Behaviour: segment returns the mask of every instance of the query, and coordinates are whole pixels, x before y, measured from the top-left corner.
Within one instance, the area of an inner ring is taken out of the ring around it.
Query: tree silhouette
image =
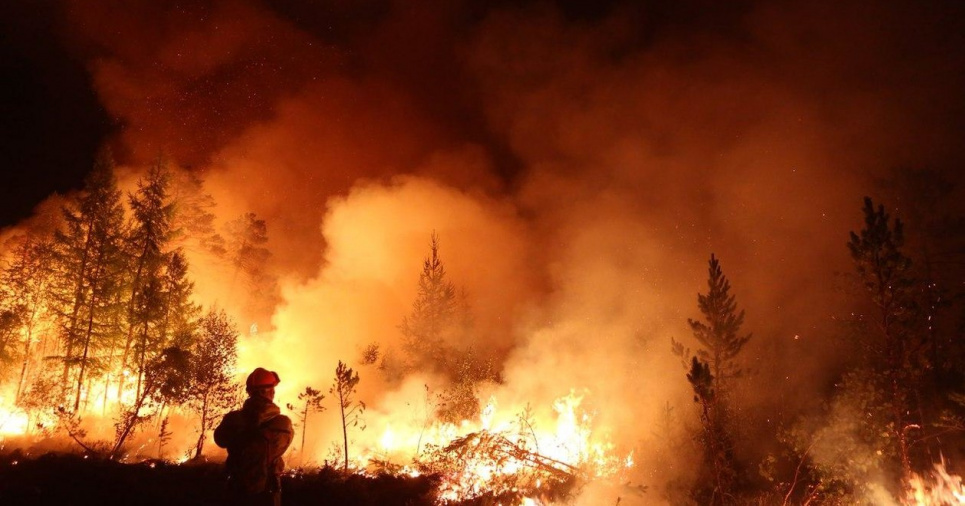
[[[307,430],[307,423],[310,412],[320,412],[325,409],[321,404],[325,396],[320,391],[309,386],[306,386],[305,391],[299,394],[297,399],[303,403],[299,408],[299,421],[302,431],[301,446],[299,452],[302,456],[303,465],[304,463],[304,449]],[[295,411],[297,407],[289,403],[287,406],[289,410]]]
[[[725,382],[740,375],[742,371],[737,364],[736,359],[743,347],[751,338],[750,334],[740,335],[740,329],[744,320],[744,311],[737,311],[736,297],[730,294],[730,282],[723,273],[718,260],[712,253],[709,262],[708,294],[698,294],[698,307],[704,318],[704,322],[692,319],[687,319],[695,337],[703,348],[698,350],[697,356],[710,365],[714,380],[714,389],[719,396],[726,395]]]
[[[165,330],[160,324],[164,320],[166,311],[163,276],[168,258],[168,243],[170,239],[170,227],[174,208],[168,195],[169,175],[164,158],[158,156],[150,167],[145,178],[139,179],[137,192],[129,196],[132,219],[126,247],[130,265],[129,296],[127,302],[127,333],[121,358],[121,369],[126,368],[133,362],[136,366],[136,395],[140,394],[146,362],[150,360],[167,345]],[[119,390],[123,390],[123,375],[119,381]]]
[[[867,196],[864,200],[864,228],[859,232],[851,232],[848,247],[855,265],[858,277],[874,308],[874,325],[878,339],[870,344],[869,354],[876,357],[875,385],[887,393],[892,418],[883,430],[890,432],[899,459],[904,481],[911,477],[910,445],[908,431],[919,425],[909,422],[910,414],[916,411],[915,398],[923,371],[927,365],[923,361],[927,355],[925,335],[922,328],[920,307],[917,303],[918,284],[911,273],[912,261],[901,252],[904,242],[903,223],[898,218],[892,223],[883,206],[876,207]]]
[[[458,301],[455,286],[447,279],[445,267],[439,253],[439,237],[433,232],[430,242],[430,252],[423,262],[423,268],[419,278],[419,289],[411,313],[404,318],[399,328],[402,332],[404,349],[413,367],[427,367],[437,369],[444,368],[449,354],[445,342],[446,333],[451,331],[454,324]]]
[[[198,322],[198,332],[192,349],[190,370],[191,380],[188,392],[188,405],[199,417],[200,428],[194,458],[201,456],[208,432],[213,429],[217,420],[237,403],[238,391],[232,373],[236,364],[238,332],[236,327],[223,310],[210,309]]]
[[[744,311],[737,312],[736,297],[730,294],[730,283],[723,273],[718,259],[712,253],[709,261],[708,294],[698,294],[698,307],[705,321],[687,320],[698,343],[702,346],[692,358],[687,378],[695,393],[694,399],[701,407],[700,419],[703,430],[705,457],[715,476],[715,487],[711,500],[711,504],[721,504],[731,496],[736,474],[733,457],[733,441],[728,429],[728,408],[726,401],[730,380],[739,376],[742,372],[736,360],[743,347],[751,338],[751,334],[741,335],[740,331],[744,318]]]
[[[366,407],[363,401],[356,401],[354,397],[359,378],[358,374],[340,360],[335,371],[335,380],[329,392],[339,400],[340,415],[343,432],[344,454],[344,469],[347,473],[349,460],[347,430],[349,426],[356,427],[362,422],[360,418]]]
[[[234,293],[243,294],[251,294],[243,301],[246,316],[255,319],[268,318],[280,297],[277,278],[270,270],[271,253],[267,246],[269,238],[266,220],[257,217],[255,213],[248,212],[225,224],[227,259],[231,267],[230,284],[235,288]]]
[[[58,300],[57,311],[60,317],[63,352],[61,359],[64,365],[61,384],[64,389],[73,388],[73,411],[79,409],[86,376],[92,366],[99,366],[97,355],[100,350],[108,346],[118,331],[116,314],[123,284],[120,273],[123,267],[123,210],[113,173],[113,161],[108,151],[102,151],[86,179],[83,193],[78,201],[63,208],[65,227],[55,233],[54,258],[58,282],[53,292]],[[71,388],[69,381],[70,374],[76,368],[76,375]]]

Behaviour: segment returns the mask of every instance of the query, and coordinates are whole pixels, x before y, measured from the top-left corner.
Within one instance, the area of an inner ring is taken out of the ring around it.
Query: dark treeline
[[[692,388],[697,416],[691,433],[703,458],[696,485],[677,492],[676,501],[721,505],[752,504],[922,504],[958,503],[947,487],[961,487],[955,482],[941,484],[934,466],[949,460],[960,464],[965,436],[965,310],[962,304],[965,229],[950,197],[950,186],[938,174],[927,171],[901,172],[905,182],[891,187],[891,197],[900,202],[911,219],[907,222],[867,196],[855,216],[856,228],[841,241],[853,261],[853,271],[844,274],[836,289],[844,291],[853,305],[832,316],[837,322],[836,346],[846,358],[827,392],[816,392],[822,400],[815,408],[784,419],[777,430],[764,433],[754,421],[783,414],[758,412],[740,402],[751,390],[781,388],[763,383],[744,367],[753,363],[744,346],[752,339],[760,339],[743,330],[744,316],[718,258],[710,256],[707,292],[697,295],[699,318],[688,321],[699,348],[693,351],[675,340],[672,350],[684,360],[686,378]]]

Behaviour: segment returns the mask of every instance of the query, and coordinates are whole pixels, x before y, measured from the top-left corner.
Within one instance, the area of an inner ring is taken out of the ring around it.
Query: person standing
[[[227,413],[213,433],[217,446],[227,449],[228,455],[225,466],[228,477],[228,506],[280,506],[281,496],[281,475],[284,469],[283,455],[288,448],[294,436],[291,420],[280,412],[280,408],[274,404],[275,387],[280,381],[278,373],[258,367],[248,377],[246,383],[247,398],[241,409]]]

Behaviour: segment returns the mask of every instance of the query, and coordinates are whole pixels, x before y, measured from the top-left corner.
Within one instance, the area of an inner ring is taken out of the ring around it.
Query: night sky
[[[78,2],[51,0],[17,0],[0,5],[0,163],[3,167],[0,224],[9,225],[29,216],[33,207],[51,193],[78,189],[98,147],[113,138],[120,162],[140,161],[158,149],[174,153],[180,164],[193,167],[208,165],[211,154],[235,137],[247,123],[272,116],[278,98],[310,81],[338,75],[371,77],[395,89],[436,128],[450,132],[444,143],[472,142],[484,146],[494,163],[493,173],[511,183],[525,162],[479,104],[485,100],[477,77],[466,70],[465,40],[500,12],[517,8],[523,12],[556,11],[564,24],[574,28],[611,24],[617,42],[606,49],[615,60],[637,52],[670,53],[677,62],[707,58],[734,59],[796,87],[827,108],[828,122],[837,111],[847,115],[850,90],[868,91],[906,113],[871,121],[909,120],[903,125],[880,125],[882,130],[906,128],[910,138],[921,134],[923,122],[941,145],[920,154],[905,148],[894,164],[921,164],[949,170],[960,161],[965,105],[962,92],[965,21],[961,2],[875,2],[876,8],[863,8],[861,2],[779,2],[775,3],[691,1],[601,2],[562,1],[551,5],[537,2],[427,2],[414,7],[385,0],[358,2],[307,2],[287,0],[256,2],[168,2],[165,8],[149,7],[150,2],[112,9],[113,2],[100,2],[97,8]],[[188,32],[204,28],[189,23],[218,11],[228,19],[237,5],[245,17],[251,9],[270,14],[272,26],[238,26],[266,31],[250,58],[224,66],[222,71],[192,75],[174,99],[143,96],[144,108],[113,103],[109,91],[93,83],[97,62],[113,58],[127,67],[152,65],[164,38],[176,39],[178,23]],[[169,143],[171,125],[156,119],[163,107],[181,118],[176,121],[200,132]],[[143,140],[122,139],[130,130],[146,131],[158,144],[138,149]],[[225,84],[252,70],[263,73],[235,87]],[[280,40],[271,34],[298,30],[298,40]],[[705,45],[722,47],[720,54],[708,56]],[[316,50],[302,51],[307,40]],[[257,92],[268,85],[279,91]]]
[[[34,206],[53,192],[62,192],[78,188],[93,159],[93,153],[111,130],[111,122],[90,85],[83,61],[65,47],[63,15],[54,2],[34,2],[17,1],[0,4],[0,131],[0,161],[2,165],[0,191],[0,223],[7,226],[29,216]]]

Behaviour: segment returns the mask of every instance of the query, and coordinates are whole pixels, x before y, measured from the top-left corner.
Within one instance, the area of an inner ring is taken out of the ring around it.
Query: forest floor
[[[24,457],[17,451],[0,454],[0,506],[64,506],[83,505],[112,506],[219,506],[223,503],[224,477],[222,464],[211,462],[173,464],[160,461],[148,461],[136,464],[127,464],[80,455],[51,453],[37,457]],[[282,506],[322,505],[425,506],[436,504],[439,480],[432,476],[415,477],[384,475],[372,477],[353,474],[347,475],[331,468],[322,468],[306,472],[289,472],[283,478]],[[460,502],[458,506],[488,505],[491,499]]]

